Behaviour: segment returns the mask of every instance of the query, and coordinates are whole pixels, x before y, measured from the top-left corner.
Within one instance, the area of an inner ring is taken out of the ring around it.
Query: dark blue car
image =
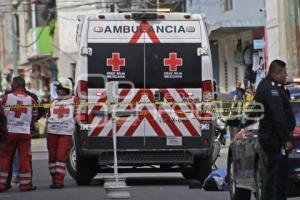
[[[228,178],[230,186],[230,195],[232,200],[250,200],[252,191],[256,197],[259,200],[261,195],[261,164],[259,154],[260,149],[259,148],[257,135],[258,131],[258,121],[248,126],[237,134],[235,138],[229,146],[227,167],[228,171]],[[292,105],[295,115],[297,123],[297,126],[293,132],[294,136],[294,149],[289,155],[289,187],[288,196],[300,196],[300,100],[300,87],[290,87],[289,90],[293,101]]]

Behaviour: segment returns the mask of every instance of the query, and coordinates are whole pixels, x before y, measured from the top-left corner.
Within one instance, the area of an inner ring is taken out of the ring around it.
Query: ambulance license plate
[[[169,146],[182,146],[182,137],[168,136],[166,139],[166,145]]]

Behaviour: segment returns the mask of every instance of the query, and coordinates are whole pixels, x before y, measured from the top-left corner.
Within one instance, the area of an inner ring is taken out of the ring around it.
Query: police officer
[[[78,99],[72,95],[72,83],[69,79],[65,78],[61,78],[57,84],[56,89],[58,97],[51,102],[51,106],[47,118],[47,130],[48,134],[47,139],[47,146],[49,154],[49,168],[52,179],[52,183],[49,188],[56,189],[60,189],[64,187],[64,179],[66,172],[66,165],[68,158],[68,153],[70,149],[72,139],[72,135],[75,130],[75,126],[76,106],[78,103]]]
[[[13,80],[12,87],[13,92],[4,96],[3,100],[3,104],[5,107],[5,112],[7,119],[8,138],[6,143],[3,149],[0,153],[0,192],[6,191],[9,187],[7,181],[11,164],[15,151],[18,150],[19,155],[20,159],[19,162],[19,166],[20,186],[19,187],[20,191],[28,191],[36,189],[36,187],[32,185],[32,177],[30,161],[31,157],[31,126],[35,119],[37,115],[37,111],[34,106],[36,103],[34,99],[30,96],[26,94],[25,89],[25,82],[23,78],[19,77],[15,77]]]
[[[287,71],[285,62],[278,60],[274,60],[270,65],[269,71],[267,77],[260,82],[257,89],[255,97],[255,101],[261,103],[264,107],[264,117],[260,120],[258,136],[259,142],[262,149],[263,176],[262,177],[262,200],[282,200],[286,199],[288,170],[288,158],[287,154],[293,149],[292,140],[292,131],[295,126],[295,118],[286,92],[284,86],[286,83]]]

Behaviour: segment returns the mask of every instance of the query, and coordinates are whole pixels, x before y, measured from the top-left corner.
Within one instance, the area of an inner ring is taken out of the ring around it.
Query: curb
[[[32,139],[31,144],[31,148],[32,152],[37,153],[41,153],[48,152],[47,147],[47,145],[46,138],[39,138],[37,139]]]

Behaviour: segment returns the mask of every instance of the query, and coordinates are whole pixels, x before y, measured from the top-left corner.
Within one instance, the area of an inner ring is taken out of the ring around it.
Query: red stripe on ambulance
[[[135,32],[131,39],[130,39],[129,43],[137,43],[138,39],[139,40],[143,33],[147,33],[149,37],[152,41],[154,43],[160,43],[160,41],[156,34],[153,30],[150,29],[151,25],[146,21],[142,21],[140,24],[139,29],[139,31]]]
[[[192,122],[188,121],[186,116],[182,111],[178,104],[175,103],[174,105],[175,107],[175,112],[179,118],[183,119],[182,121],[185,126],[188,130],[192,136],[200,136],[200,134],[198,132],[191,123]],[[167,96],[169,97],[168,100],[170,102],[175,102],[174,98],[171,96],[170,92],[166,89],[161,89],[160,91],[165,95],[163,96]],[[180,115],[177,111],[177,109],[180,113]]]

